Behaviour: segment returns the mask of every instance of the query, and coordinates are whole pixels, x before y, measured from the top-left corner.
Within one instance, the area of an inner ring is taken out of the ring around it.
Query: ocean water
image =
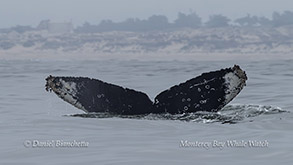
[[[273,60],[253,61],[249,60],[211,61],[150,61],[128,60],[75,61],[17,60],[0,60],[0,128],[1,133],[0,140],[0,164],[157,164],[247,164],[251,163],[260,164],[290,164],[293,160],[293,86],[293,60]],[[246,71],[248,78],[247,85],[237,97],[222,110],[217,113],[199,113],[179,115],[170,115],[166,114],[158,115],[126,116],[110,116],[98,114],[89,115],[63,101],[54,94],[45,91],[45,79],[48,75],[61,76],[85,76],[146,92],[152,100],[160,92],[172,86],[205,72],[232,66],[237,63]]]

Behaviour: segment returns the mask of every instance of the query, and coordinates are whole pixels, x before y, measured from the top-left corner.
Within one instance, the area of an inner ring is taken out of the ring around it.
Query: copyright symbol
[[[25,140],[24,142],[24,146],[27,148],[31,147],[31,141],[29,140]]]

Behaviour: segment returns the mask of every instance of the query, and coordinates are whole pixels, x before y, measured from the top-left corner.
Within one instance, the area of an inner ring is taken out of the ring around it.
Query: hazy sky
[[[271,12],[276,11],[293,10],[293,0],[0,0],[0,28],[8,27],[18,25],[30,25],[35,26],[41,21],[39,20],[49,19],[53,22],[58,22],[71,21],[76,25],[82,24],[87,21],[93,24],[97,24],[104,19],[110,19],[116,21],[121,21],[131,17],[135,17],[144,19],[154,14],[161,14],[166,15],[172,22],[177,16],[178,12],[189,13],[193,11],[206,20],[210,14],[222,14],[233,19],[244,16],[248,13],[255,15],[262,16],[271,17]]]

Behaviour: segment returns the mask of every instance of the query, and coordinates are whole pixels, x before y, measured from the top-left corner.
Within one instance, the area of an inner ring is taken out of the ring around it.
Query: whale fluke
[[[154,98],[154,102],[152,102],[146,94],[142,92],[122,87],[112,84],[104,82],[100,80],[83,77],[57,77],[49,75],[46,79],[46,91],[52,91],[65,101],[86,112],[104,112],[123,115],[132,115],[154,113],[168,113],[173,114],[186,113],[200,111],[218,111],[236,97],[246,84],[247,77],[245,73],[238,65],[234,65],[234,67],[206,73],[182,83],[162,92]]]

